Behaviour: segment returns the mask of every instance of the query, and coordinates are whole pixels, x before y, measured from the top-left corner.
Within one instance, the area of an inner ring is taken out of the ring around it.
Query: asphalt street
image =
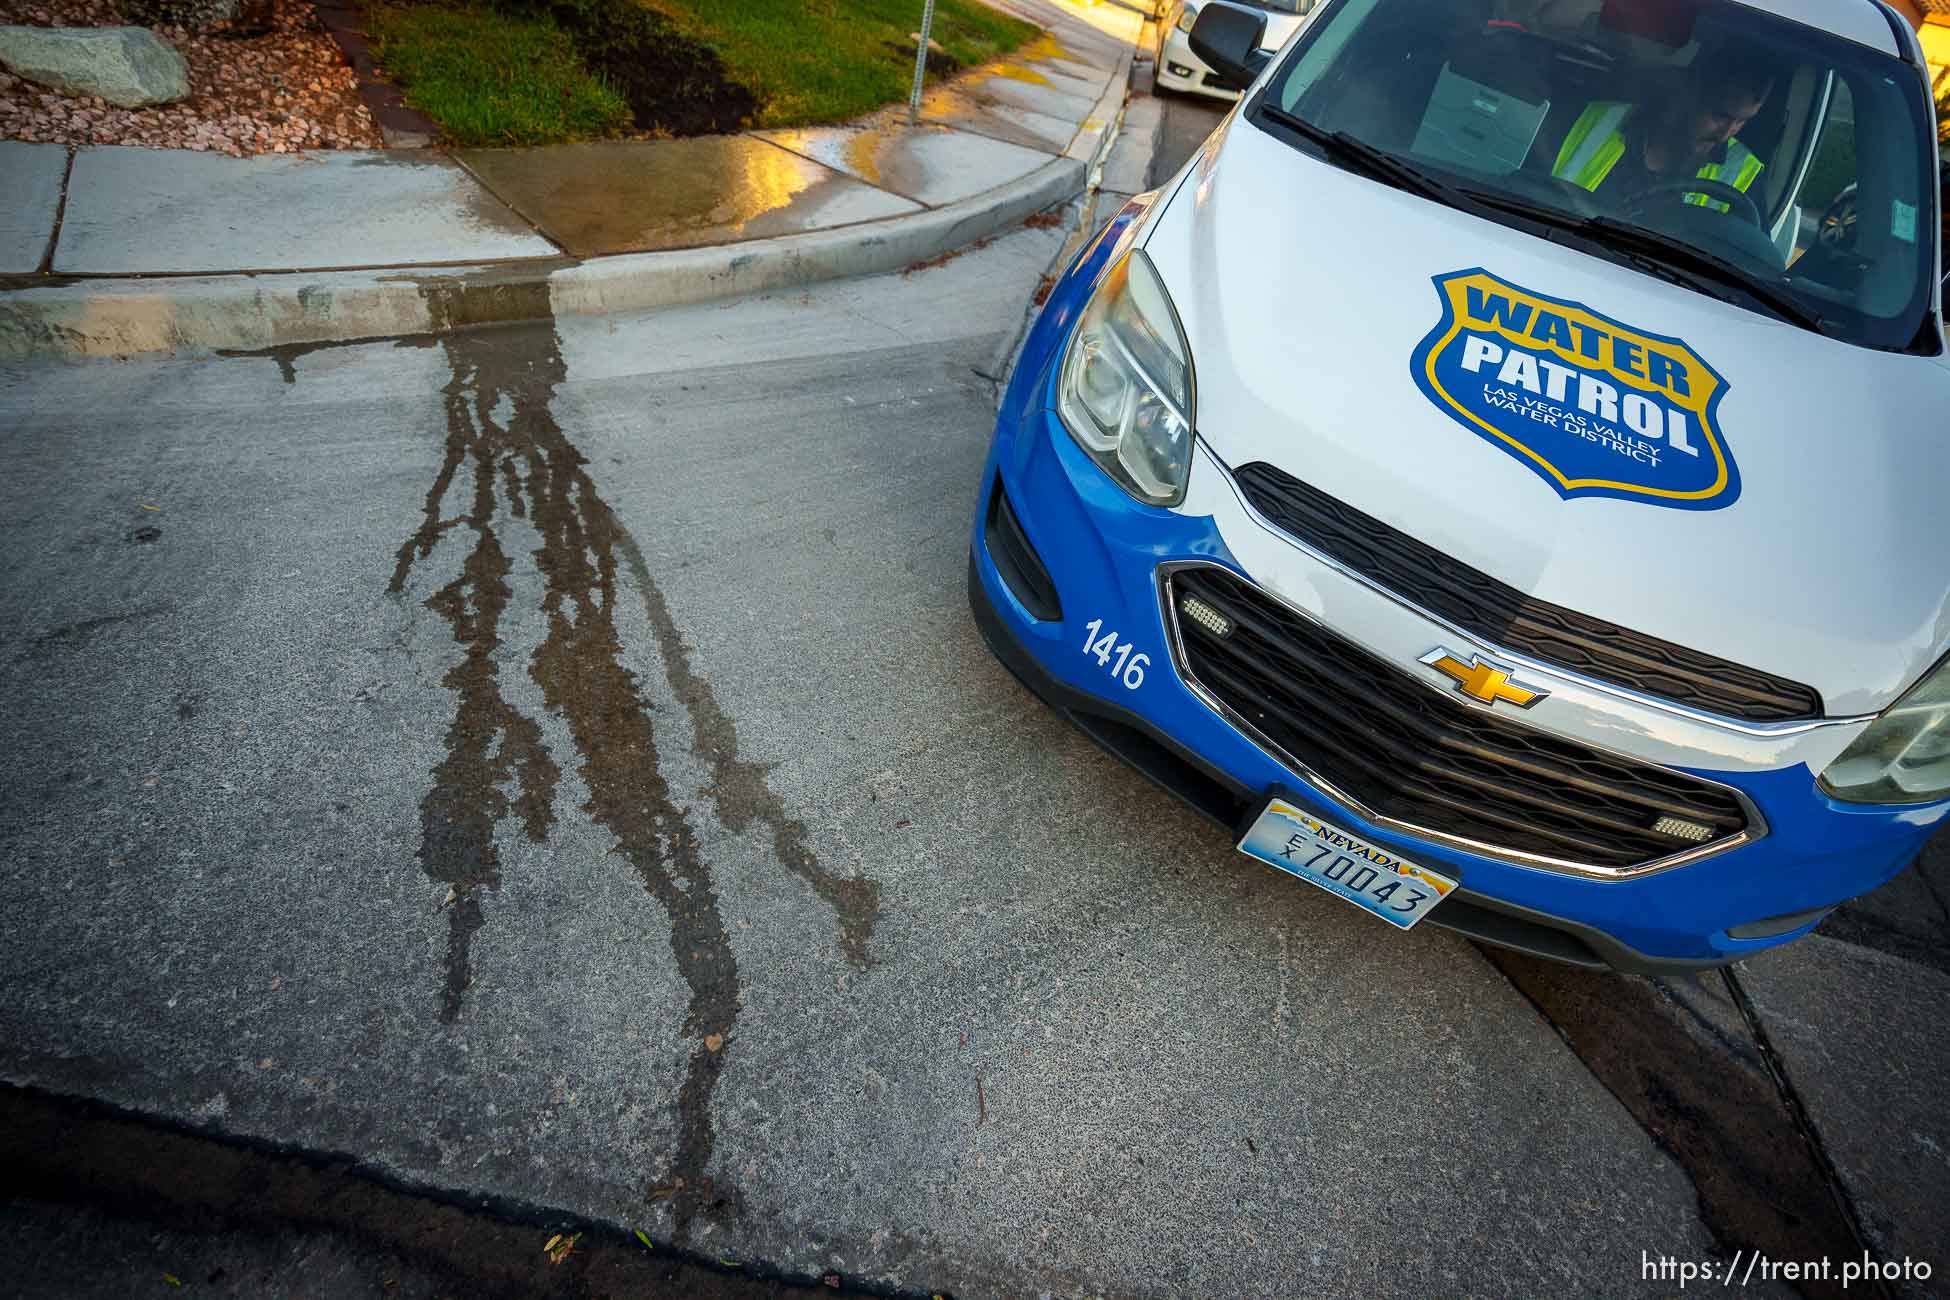
[[[995,403],[986,369],[1063,238],[1028,228],[926,270],[679,310],[286,352],[0,368],[5,617],[0,623],[1,1074],[20,1098],[82,1097],[149,1124],[532,1228],[536,1255],[552,1221],[727,1268],[927,1295],[1646,1294],[1645,1253],[1700,1259],[1758,1239],[1847,1251],[1865,1225],[1736,985],[1590,977],[1486,953],[1432,926],[1401,935],[1265,869],[1042,708],[986,653],[963,604],[968,521]],[[198,1236],[196,1215],[130,1236],[62,1216],[95,1185],[41,1150],[45,1187],[15,1178],[8,1282],[22,1295],[114,1294],[113,1277],[241,1278],[318,1264],[319,1295],[379,1294],[385,1268],[467,1277],[464,1250],[431,1257],[398,1240],[350,1254]],[[47,1237],[67,1244],[58,1270],[33,1253]]]
[[[1158,184],[1169,178],[1200,146],[1230,108],[1228,102],[1168,93],[1158,97],[1163,105],[1162,125],[1153,159],[1152,184]]]

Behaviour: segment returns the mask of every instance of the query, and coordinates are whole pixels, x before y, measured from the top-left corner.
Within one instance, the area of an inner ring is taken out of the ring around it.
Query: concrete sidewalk
[[[249,348],[338,341],[542,314],[639,309],[903,267],[960,247],[1079,192],[1114,138],[1142,18],[1125,7],[1082,0],[1011,0],[1007,7],[1046,30],[1020,52],[932,89],[915,124],[897,107],[845,125],[664,141],[607,141],[529,149],[351,152],[245,158],[121,146],[0,145],[0,356],[120,354],[161,349]]]

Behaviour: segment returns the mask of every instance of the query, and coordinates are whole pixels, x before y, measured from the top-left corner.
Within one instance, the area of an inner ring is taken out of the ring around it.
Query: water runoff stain
[[[707,1173],[714,1146],[709,1100],[730,1056],[740,1003],[740,979],[712,876],[689,816],[662,775],[651,705],[626,661],[615,606],[632,585],[644,607],[670,687],[690,715],[692,743],[711,773],[710,795],[724,825],[735,833],[755,823],[769,831],[780,865],[806,880],[837,912],[843,956],[864,970],[879,902],[874,882],[839,878],[822,866],[766,781],[766,767],[738,758],[736,729],[699,673],[641,552],[588,473],[588,462],[559,426],[551,407],[566,370],[553,328],[461,329],[486,295],[508,288],[445,276],[422,283],[451,375],[442,392],[447,426],[443,462],[426,494],[419,524],[398,550],[388,590],[401,595],[415,570],[429,563],[448,533],[463,539],[464,556],[424,605],[447,622],[463,655],[443,680],[456,699],[443,756],[422,801],[420,862],[427,875],[450,890],[440,1015],[451,1023],[463,1014],[472,977],[472,942],[486,921],[481,895],[498,887],[501,869],[494,834],[509,818],[534,843],[550,833],[560,770],[537,725],[507,698],[496,653],[513,592],[507,579],[518,562],[534,565],[546,633],[525,667],[548,708],[566,722],[589,801],[583,809],[616,839],[616,849],[670,919],[669,945],[690,995],[682,1032],[692,1045],[678,1099],[679,1147],[652,1189],[670,1202],[680,1243],[698,1215],[734,1206],[737,1198],[714,1188]],[[496,532],[503,513],[527,520],[542,540],[529,556],[510,556]]]

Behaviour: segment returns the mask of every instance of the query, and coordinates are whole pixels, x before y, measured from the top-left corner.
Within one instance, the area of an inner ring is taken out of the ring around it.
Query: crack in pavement
[[[566,722],[589,798],[584,810],[603,826],[669,920],[671,953],[691,995],[681,1033],[693,1043],[678,1092],[678,1145],[647,1198],[670,1200],[676,1241],[687,1242],[694,1219],[740,1209],[737,1191],[716,1187],[707,1173],[715,1146],[710,1101],[729,1057],[742,1001],[740,976],[713,880],[686,807],[679,805],[661,769],[650,702],[629,667],[615,617],[621,567],[639,592],[670,686],[689,714],[696,752],[707,765],[719,820],[734,834],[757,822],[769,830],[777,860],[835,909],[843,957],[864,970],[878,909],[878,884],[828,872],[767,782],[768,766],[739,759],[736,729],[700,673],[638,546],[601,494],[551,408],[567,370],[552,324],[516,330],[450,329],[477,314],[476,289],[465,277],[430,277],[421,283],[452,376],[443,391],[448,427],[443,463],[427,493],[419,526],[399,548],[388,591],[403,594],[408,577],[449,532],[471,532],[474,543],[454,577],[423,603],[448,622],[465,654],[442,681],[457,697],[446,750],[422,803],[421,868],[448,887],[449,931],[440,1016],[457,1020],[472,978],[471,943],[484,921],[480,893],[500,886],[495,827],[513,813],[532,842],[547,840],[560,773],[537,724],[506,700],[495,659],[513,566],[494,530],[499,510],[527,520],[542,539],[531,558],[544,583],[541,607],[547,633],[527,666],[547,708]],[[473,488],[467,513],[443,518],[442,505],[466,472]]]
[[[1788,1076],[1786,1068],[1734,966],[1720,969],[1724,985],[1755,1045],[1760,1060],[1816,1166],[1863,1259],[1874,1253],[1880,1254],[1866,1228],[1863,1217],[1800,1094]],[[1876,1293],[1887,1297],[1892,1291],[1882,1278],[1867,1280]]]
[[[54,658],[58,652],[83,648],[107,630],[125,623],[146,621],[176,612],[174,602],[164,601],[121,613],[80,620],[57,627],[33,637],[15,659],[16,663]]]
[[[1701,1219],[1728,1256],[1741,1249],[1775,1260],[1861,1257],[1865,1240],[1824,1152],[1775,1063],[1735,981],[1726,980],[1738,1021],[1753,1039],[1743,1045],[1666,982],[1575,968],[1480,944],[1482,955],[1502,973],[1656,1144],[1681,1167],[1696,1188]],[[1808,1296],[1843,1295],[1841,1280],[1803,1279],[1798,1289]],[[1710,1050],[1687,1032],[1681,1020],[1699,1024],[1718,1050]]]

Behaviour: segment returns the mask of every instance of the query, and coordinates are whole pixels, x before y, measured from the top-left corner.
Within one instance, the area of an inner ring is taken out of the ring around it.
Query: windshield
[[[1931,303],[1937,215],[1931,156],[1936,134],[1917,74],[1891,54],[1727,0],[1470,0],[1433,6],[1422,0],[1341,0],[1315,19],[1253,108],[1259,125],[1305,149],[1495,220],[1534,230],[1698,290],[1848,341],[1879,348],[1937,350]]]

